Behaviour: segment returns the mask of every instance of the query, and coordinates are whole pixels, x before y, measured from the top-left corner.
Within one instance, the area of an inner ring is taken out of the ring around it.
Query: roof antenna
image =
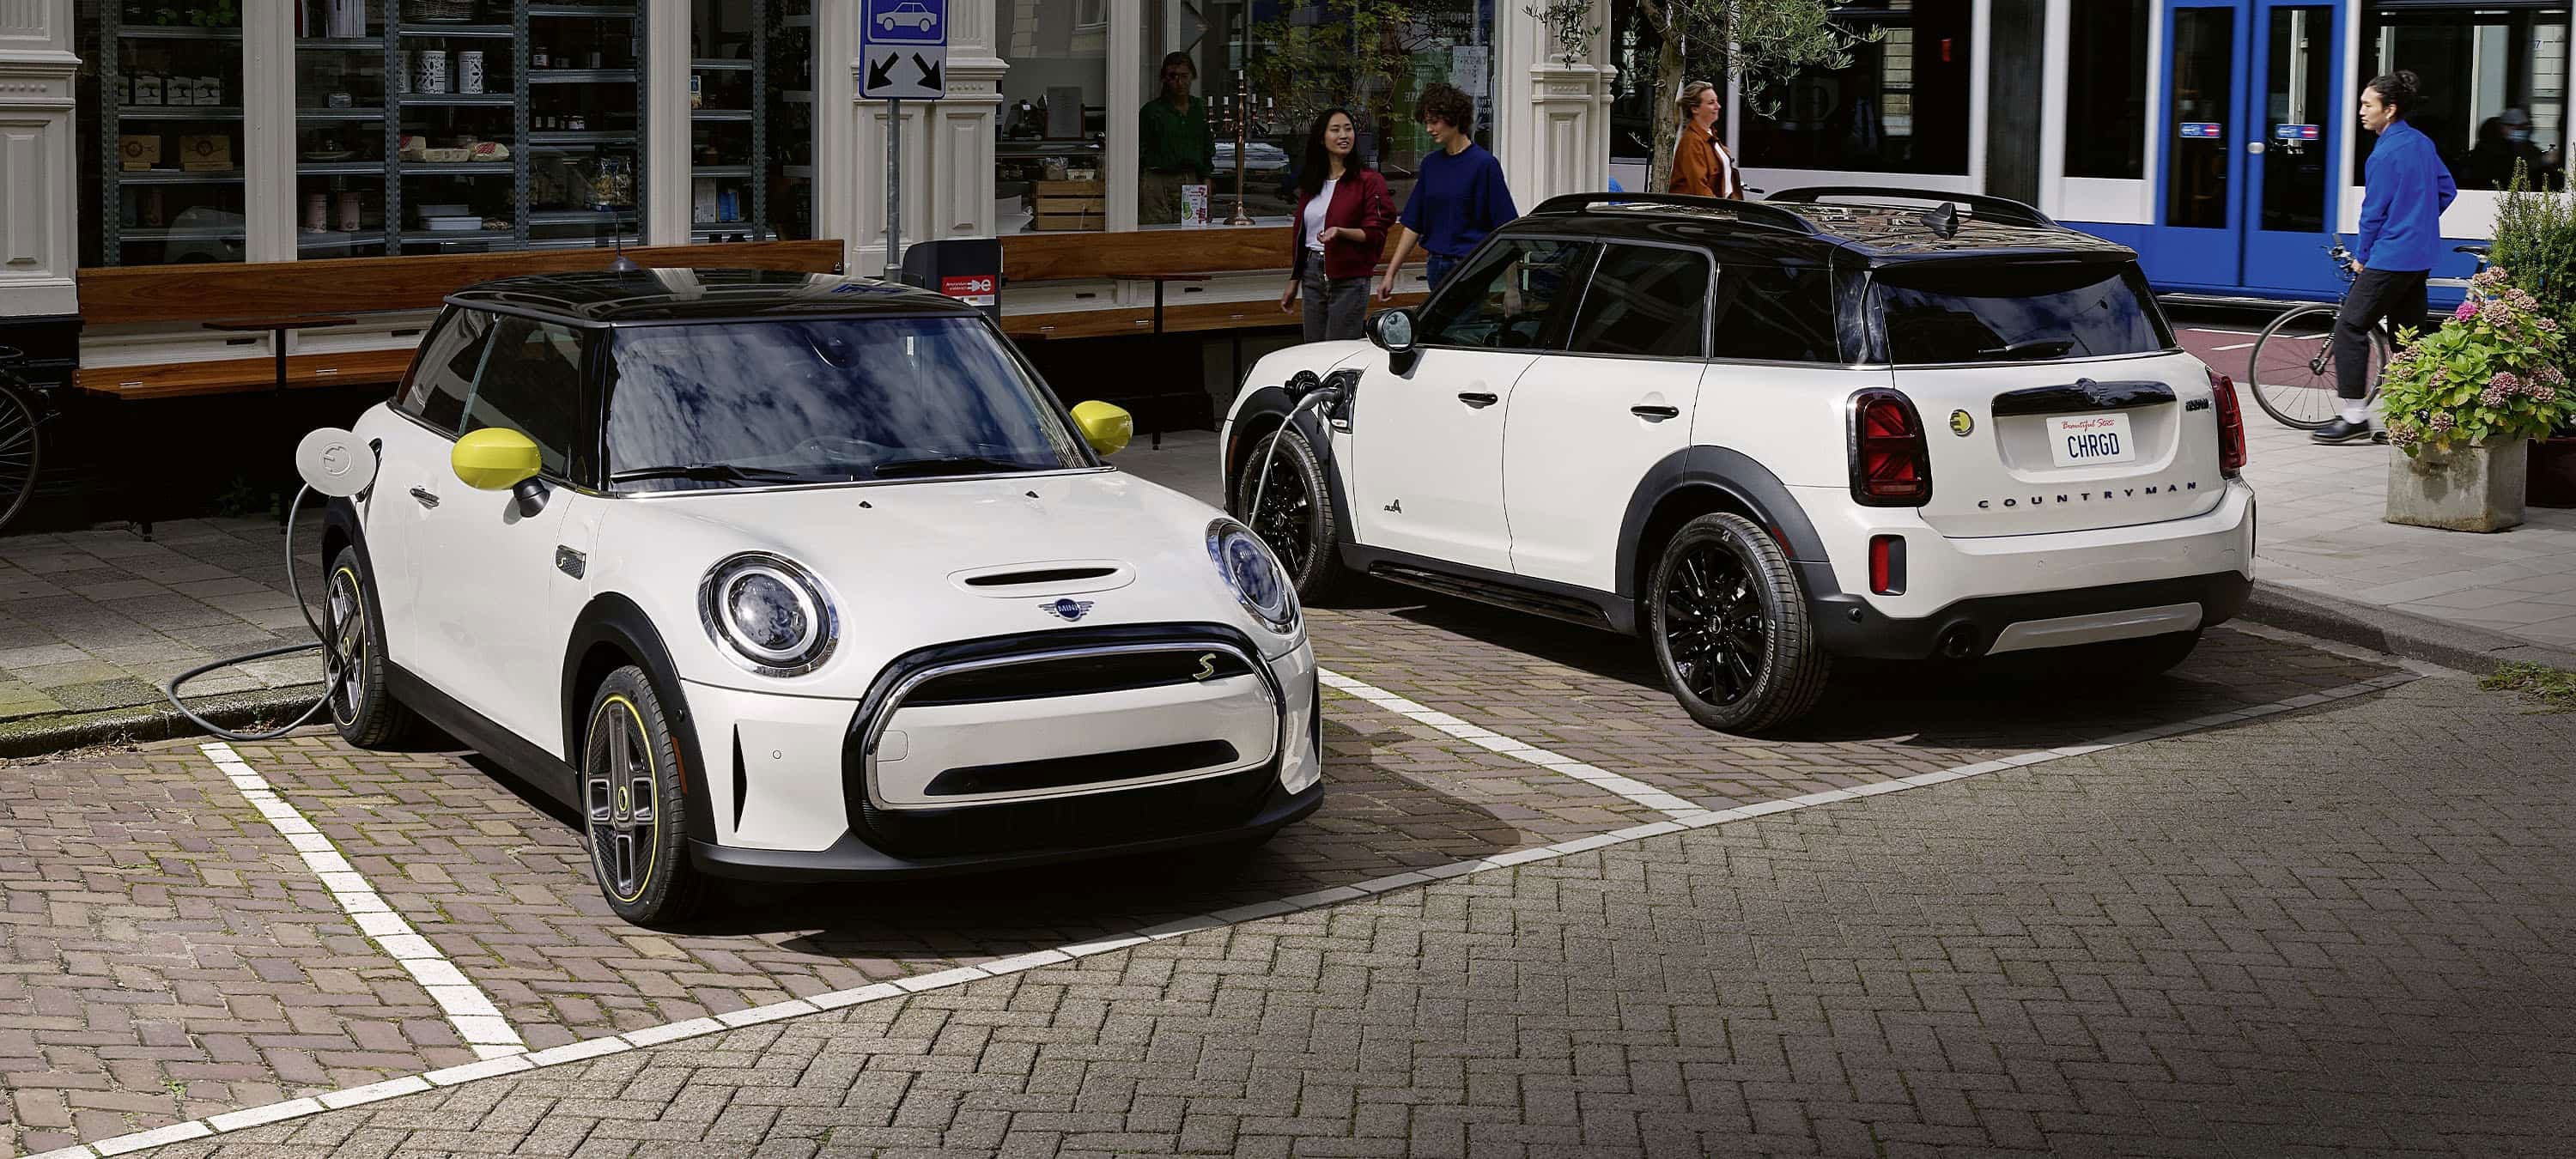
[[[1959,216],[1956,204],[1944,201],[1937,209],[1927,210],[1920,220],[1944,240],[1955,238],[1959,228]]]
[[[622,249],[622,222],[612,221],[612,239],[616,254],[607,268],[610,272],[624,273],[637,271],[642,268],[635,262],[624,255]]]

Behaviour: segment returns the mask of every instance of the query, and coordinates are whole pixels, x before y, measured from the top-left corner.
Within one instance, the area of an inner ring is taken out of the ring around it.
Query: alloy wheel
[[[337,674],[332,687],[331,708],[335,722],[346,726],[356,721],[364,705],[367,626],[363,599],[356,576],[346,568],[333,571],[326,599],[327,636]]]
[[[1711,705],[1726,706],[1740,701],[1757,686],[1764,667],[1768,641],[1767,620],[1750,573],[1734,554],[1713,543],[1690,546],[1678,564],[1665,593],[1663,637],[1679,683],[1692,695]]]
[[[1305,474],[1291,465],[1282,471],[1274,456],[1266,484],[1257,483],[1258,509],[1248,512],[1250,528],[1270,547],[1290,576],[1303,576],[1312,555],[1314,499]]]
[[[596,727],[608,729],[604,752],[595,751],[591,767],[585,770],[585,808],[595,861],[605,888],[617,899],[630,902],[640,897],[651,881],[658,852],[658,790],[641,717],[632,704],[618,697],[602,705]]]

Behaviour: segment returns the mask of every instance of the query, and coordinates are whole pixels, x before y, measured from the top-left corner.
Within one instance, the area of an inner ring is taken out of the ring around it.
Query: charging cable
[[[1261,509],[1261,504],[1279,445],[1294,426],[1300,414],[1309,408],[1329,403],[1341,397],[1341,389],[1326,386],[1310,387],[1306,396],[1294,405],[1269,443],[1251,502],[1246,511],[1247,519],[1258,520]],[[1301,371],[1301,375],[1311,377],[1312,371]]]
[[[302,485],[289,503],[284,533],[287,578],[296,606],[315,638],[311,642],[281,646],[212,662],[180,673],[162,685],[165,698],[177,712],[207,732],[228,741],[262,742],[281,738],[305,726],[328,705],[340,683],[344,663],[315,619],[304,597],[297,576],[294,529],[302,501],[314,489]],[[323,694],[290,723],[274,731],[256,734],[231,731],[213,724],[186,706],[178,690],[186,682],[220,669],[318,648],[323,650],[326,671]]]

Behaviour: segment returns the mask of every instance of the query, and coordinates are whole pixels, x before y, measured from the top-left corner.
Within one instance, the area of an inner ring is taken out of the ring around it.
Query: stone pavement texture
[[[2227,349],[2253,341],[2262,324],[2185,315],[2176,318],[2184,344],[2214,368],[2237,379],[2245,410],[2249,447],[2246,476],[2257,487],[2262,524],[2258,550],[2258,581],[2485,630],[2564,650],[2576,648],[2576,509],[2529,508],[2523,526],[2487,535],[2384,523],[2390,447],[2371,444],[2323,446],[2269,418],[2243,392],[2251,349]]]
[[[801,1018],[321,1114],[151,1151],[152,1156],[1195,1154],[1288,1155],[2556,1155],[2576,1128],[2576,791],[2576,715],[2536,716],[2520,701],[2441,676],[2333,707],[1941,785],[1664,836]]]

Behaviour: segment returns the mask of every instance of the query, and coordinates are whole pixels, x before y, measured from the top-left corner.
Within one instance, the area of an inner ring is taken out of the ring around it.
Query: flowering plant
[[[2562,369],[2567,338],[2559,322],[2545,315],[2533,295],[2513,286],[2502,268],[2490,268],[2472,281],[2475,291],[2437,332],[2419,337],[2410,329],[2399,333],[2406,346],[2385,368],[2381,391],[2390,439],[2411,457],[2425,448],[2444,450],[2500,439],[2543,438],[2576,413],[2576,395]]]

